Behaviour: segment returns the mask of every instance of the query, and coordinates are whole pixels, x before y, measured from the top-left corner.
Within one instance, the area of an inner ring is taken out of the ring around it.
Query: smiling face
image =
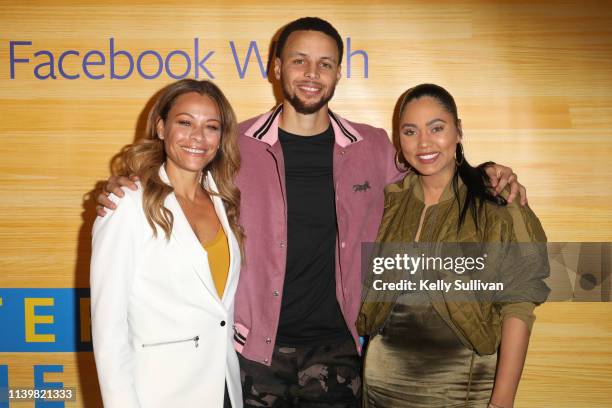
[[[338,46],[333,38],[319,31],[295,31],[289,35],[285,44],[280,58],[276,58],[274,71],[276,79],[281,81],[284,97],[299,114],[312,114],[323,108],[332,97],[337,83],[341,75],[338,51]]]
[[[193,92],[188,92],[177,97],[169,111],[165,121],[160,119],[157,124],[157,134],[164,142],[164,147],[166,154],[166,165],[169,172],[183,172],[200,173],[214,158],[220,143],[222,133],[220,112],[215,101],[208,96]]]
[[[413,168],[417,170],[422,176],[433,176],[438,175],[450,179],[454,173],[455,165],[455,153],[457,145],[461,140],[461,134],[453,116],[438,100],[429,96],[423,96],[406,103],[400,121],[400,144],[403,156]]]

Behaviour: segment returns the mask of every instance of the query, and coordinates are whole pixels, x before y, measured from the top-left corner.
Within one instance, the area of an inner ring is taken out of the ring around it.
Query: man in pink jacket
[[[236,182],[241,191],[241,223],[246,234],[245,257],[235,301],[234,343],[240,355],[245,407],[359,407],[361,394],[361,347],[355,326],[361,298],[360,243],[374,241],[383,210],[383,188],[401,177],[394,160],[395,151],[383,129],[348,121],[329,110],[328,105],[340,77],[343,48],[342,38],[331,24],[318,18],[301,18],[286,25],[280,34],[275,53],[274,76],[282,86],[283,102],[272,111],[240,124],[241,169]],[[510,169],[496,165],[487,170],[500,188],[510,181],[515,194],[521,188]],[[107,190],[123,195],[112,179]],[[127,178],[120,178],[118,183],[131,185]],[[98,201],[112,207],[101,194]]]

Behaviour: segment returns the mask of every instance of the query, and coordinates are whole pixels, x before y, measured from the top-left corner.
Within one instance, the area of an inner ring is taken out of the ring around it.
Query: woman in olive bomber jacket
[[[467,274],[463,276],[440,270],[422,271],[412,276],[417,290],[398,291],[380,290],[383,283],[396,282],[407,276],[405,271],[388,271],[381,274],[369,274],[365,277],[363,302],[357,323],[359,333],[370,337],[364,367],[364,405],[372,407],[511,407],[517,390],[534,319],[533,308],[546,300],[549,290],[543,280],[549,273],[545,242],[546,236],[538,219],[528,206],[522,207],[489,193],[479,170],[468,165],[463,156],[461,128],[453,98],[446,90],[435,85],[423,84],[407,91],[400,105],[399,131],[394,137],[399,161],[413,170],[403,180],[388,186],[385,191],[385,209],[377,239],[377,255],[396,251],[400,243],[418,242],[416,256],[446,255],[470,252],[488,253],[485,270],[471,276],[483,277],[485,282],[501,282],[504,290],[484,293],[467,290],[419,290],[419,280],[447,282],[451,285],[458,278],[467,279]]]

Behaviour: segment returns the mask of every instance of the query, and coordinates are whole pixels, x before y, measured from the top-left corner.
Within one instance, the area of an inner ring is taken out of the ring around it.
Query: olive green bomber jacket
[[[501,339],[501,323],[506,318],[515,317],[524,321],[530,330],[535,318],[533,312],[535,306],[545,301],[549,291],[543,280],[549,275],[549,267],[545,244],[546,236],[538,219],[529,207],[513,203],[503,206],[490,202],[484,202],[477,215],[478,228],[468,211],[462,226],[458,232],[459,207],[451,182],[442,194],[438,204],[427,207],[418,243],[480,243],[499,244],[496,248],[506,248],[508,253],[502,254],[489,261],[506,282],[504,293],[485,300],[478,300],[470,293],[455,293],[451,301],[443,291],[427,291],[433,307],[452,329],[464,345],[482,355],[495,353]],[[385,208],[377,238],[377,243],[413,243],[424,206],[423,192],[418,176],[410,172],[404,179],[385,187]],[[365,276],[362,305],[356,326],[361,335],[374,335],[384,326],[400,292],[384,293],[373,288],[373,279],[392,280],[398,276],[391,274],[374,275],[370,273]],[[457,189],[462,203],[467,189],[458,177]],[[453,277],[440,272],[436,277],[447,280]],[[511,245],[517,243],[535,243],[524,245]]]

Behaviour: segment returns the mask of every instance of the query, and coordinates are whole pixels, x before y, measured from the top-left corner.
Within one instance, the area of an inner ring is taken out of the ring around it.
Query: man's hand
[[[111,176],[100,194],[98,194],[97,199],[98,204],[96,208],[97,215],[103,217],[107,214],[105,209],[116,210],[116,205],[107,197],[112,193],[119,197],[125,196],[121,188],[123,186],[135,191],[139,188],[135,183],[139,178],[136,176],[127,177],[123,176]]]
[[[520,197],[520,203],[522,206],[526,205],[528,201],[525,187],[518,182],[517,175],[513,172],[511,168],[498,164],[485,165],[485,172],[487,173],[491,185],[494,189],[494,194],[499,194],[508,184],[510,188],[510,193],[506,202],[511,203],[517,197],[517,193]]]

